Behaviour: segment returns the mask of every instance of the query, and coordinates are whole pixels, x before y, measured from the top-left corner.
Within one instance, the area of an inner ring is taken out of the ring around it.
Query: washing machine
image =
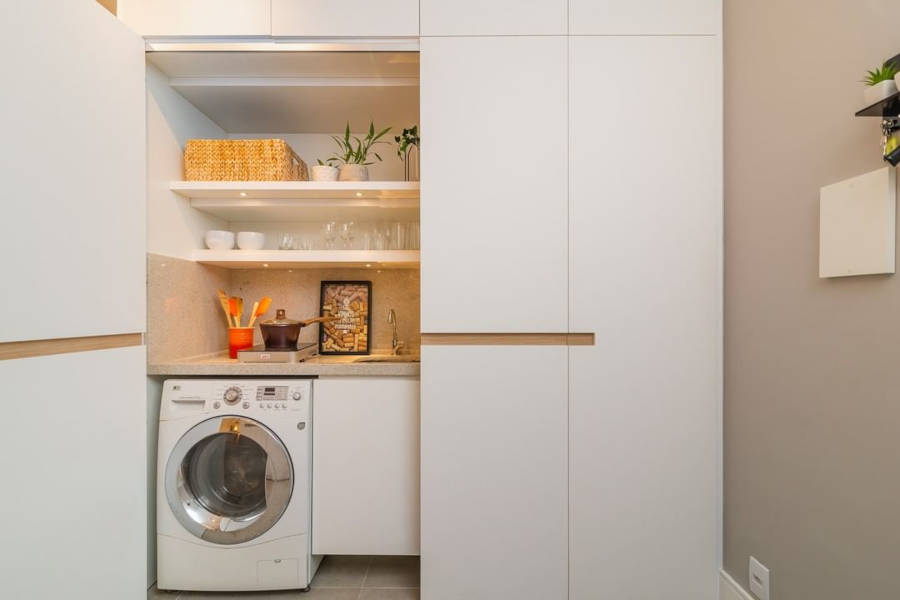
[[[160,412],[157,475],[157,587],[166,590],[237,591],[307,588],[319,562],[310,555],[311,414],[312,380],[215,380],[194,379],[165,381]]]

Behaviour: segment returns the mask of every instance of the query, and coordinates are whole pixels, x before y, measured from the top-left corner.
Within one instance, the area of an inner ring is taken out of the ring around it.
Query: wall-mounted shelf
[[[218,251],[214,250],[195,250],[192,255],[194,262],[233,269],[256,269],[269,268],[276,269],[299,268],[389,268],[393,269],[418,268],[420,252],[416,250],[367,251],[363,250],[321,250],[301,251],[261,250],[257,251],[237,250]]]
[[[231,222],[315,221],[333,219],[346,219],[360,221],[384,220],[415,221],[419,216],[419,183],[394,181],[344,182],[320,182],[298,181],[276,182],[222,182],[175,181],[170,183],[170,189],[177,194],[189,199],[192,207]]]
[[[856,117],[868,117],[891,118],[900,116],[900,91],[890,96],[855,113]]]

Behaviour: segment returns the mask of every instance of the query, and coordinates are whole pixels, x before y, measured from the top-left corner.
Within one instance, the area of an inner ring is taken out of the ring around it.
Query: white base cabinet
[[[419,380],[414,378],[378,377],[354,377],[350,378],[320,378],[313,383],[313,501],[312,554],[383,555],[419,555]]]
[[[564,600],[567,596],[567,499],[567,348],[547,346],[423,346],[422,351],[422,537],[421,590],[422,600]]]

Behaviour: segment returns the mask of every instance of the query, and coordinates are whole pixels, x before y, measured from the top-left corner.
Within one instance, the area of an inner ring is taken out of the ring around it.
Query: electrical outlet
[[[752,556],[749,558],[749,579],[750,591],[760,600],[770,600],[770,570]]]

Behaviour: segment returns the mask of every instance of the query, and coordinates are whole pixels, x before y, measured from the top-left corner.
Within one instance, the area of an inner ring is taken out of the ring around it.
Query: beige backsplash
[[[390,351],[392,330],[387,321],[388,309],[393,308],[397,315],[399,337],[411,352],[419,350],[419,271],[415,269],[386,270],[366,269],[293,269],[231,270],[197,264],[191,261],[150,254],[148,258],[148,358],[151,363],[224,350],[227,346],[225,319],[216,297],[216,289],[220,288],[230,295],[242,296],[245,304],[245,322],[254,301],[266,295],[273,298],[271,309],[263,318],[272,318],[277,308],[285,308],[289,317],[301,320],[317,316],[321,280],[363,280],[372,282],[372,318],[371,341],[373,351]],[[318,325],[313,325],[301,331],[300,341],[317,342]],[[262,343],[258,327],[255,333],[256,343]]]

